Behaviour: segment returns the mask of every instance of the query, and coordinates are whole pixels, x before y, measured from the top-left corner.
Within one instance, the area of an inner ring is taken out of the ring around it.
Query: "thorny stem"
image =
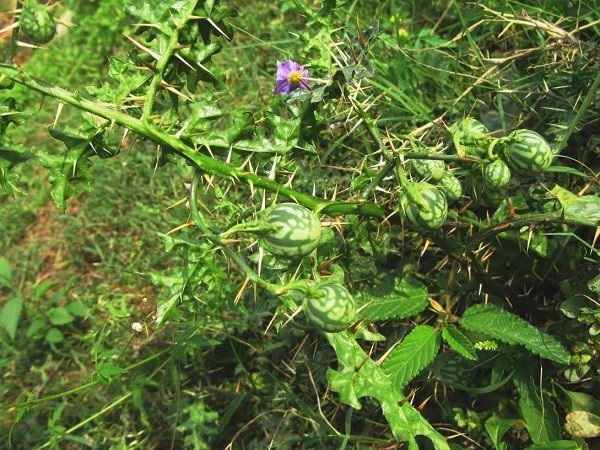
[[[239,269],[243,271],[246,276],[253,282],[271,292],[276,291],[276,286],[264,280],[251,268],[247,265],[245,261],[224,242],[219,235],[213,232],[207,222],[199,211],[197,199],[198,187],[201,175],[196,170],[191,184],[190,193],[190,210],[195,224],[210,242],[221,249],[227,256],[235,262]]]
[[[167,47],[161,57],[156,67],[156,71],[146,94],[143,107],[142,120],[146,121],[150,120],[157,90],[160,84],[163,80],[163,75],[164,71],[167,66],[177,44],[179,36],[179,33],[174,33],[171,38]]]
[[[374,122],[366,113],[362,107],[358,102],[353,102],[353,105],[356,109],[368,132],[377,145],[378,149],[384,152],[390,161],[393,161],[394,165],[386,164],[383,170],[391,171],[395,166],[397,175],[400,184],[403,189],[407,189],[409,187],[410,183],[398,158],[387,154],[385,146],[378,130]],[[368,190],[377,188],[372,182],[367,188]],[[384,172],[382,175],[384,177],[388,174]]]
[[[179,30],[183,28],[183,24],[187,23],[193,14],[193,9],[190,9],[182,23],[178,28],[177,32],[173,33],[166,48],[162,53],[156,67],[156,71],[145,97],[143,108],[142,119],[146,121],[150,120],[157,90],[163,80],[163,75],[173,55],[178,44],[179,36]]]
[[[370,201],[350,202],[327,201],[311,195],[303,193],[275,181],[213,158],[189,146],[176,137],[155,126],[110,107],[87,99],[45,82],[22,71],[17,67],[0,63],[0,82],[7,78],[26,86],[41,93],[52,97],[63,103],[71,105],[122,126],[166,148],[183,157],[201,170],[210,174],[242,181],[257,188],[262,188],[274,194],[288,198],[312,210],[320,210],[322,214],[331,215],[358,214],[375,218],[384,218],[389,214],[386,209]],[[219,149],[222,143],[216,142],[211,146]]]
[[[558,213],[547,213],[543,214],[530,214],[515,218],[495,224],[481,231],[468,240],[465,246],[465,253],[471,252],[475,249],[482,243],[491,239],[496,235],[508,230],[520,229],[522,227],[527,226],[547,224],[557,222],[561,224],[565,224],[579,226],[595,226],[589,220],[583,217],[581,219],[567,218]]]

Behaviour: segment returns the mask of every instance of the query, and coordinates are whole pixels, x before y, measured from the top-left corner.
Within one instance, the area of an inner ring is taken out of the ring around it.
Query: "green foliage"
[[[522,319],[494,305],[481,304],[472,306],[465,311],[460,320],[459,324],[467,330],[484,333],[493,338],[509,344],[518,344],[525,345],[532,353],[559,363],[569,363],[569,353],[559,341],[552,336],[529,324]]]
[[[215,0],[74,2],[69,0],[51,7],[55,17],[74,18],[71,27],[31,55],[19,48],[16,26],[6,48],[6,64],[0,64],[0,188],[2,217],[19,219],[2,236],[8,259],[0,259],[0,293],[7,298],[0,311],[4,408],[15,412],[15,423],[0,422],[4,435],[28,448],[79,445],[104,448],[221,448],[406,446],[410,448],[583,448],[598,435],[599,323],[597,292],[599,201],[596,120],[598,116],[597,14],[591,5],[562,2],[514,2],[465,5],[433,3],[421,11],[408,2],[284,1],[279,3]],[[310,73],[304,86],[285,95],[272,95],[277,62],[291,59]],[[63,215],[56,220],[39,212],[49,196]],[[60,244],[50,251],[40,243],[45,240]]]
[[[530,437],[535,444],[541,444],[554,442],[560,440],[560,427],[559,418],[554,405],[550,397],[534,384],[534,381],[527,369],[520,368],[516,372],[514,379],[515,386],[519,395],[518,408],[521,416],[529,432]]]
[[[402,397],[401,392],[378,365],[361,349],[354,339],[343,333],[328,334],[328,341],[334,348],[341,366],[340,370],[328,369],[327,377],[332,389],[339,393],[342,401],[356,409],[361,409],[360,398],[366,396],[374,397],[380,402],[383,413],[389,423],[393,433],[396,438],[403,441],[408,441],[410,449],[417,449],[416,436],[421,435],[427,436],[437,448],[442,449],[449,448],[444,438],[440,435],[426,422],[409,402],[398,403],[398,399]]]
[[[440,335],[431,327],[422,325],[413,329],[387,357],[381,366],[382,370],[396,387],[401,390],[417,375],[432,362],[439,349],[440,343]]]
[[[373,321],[380,321],[392,319],[398,320],[417,315],[419,313],[424,310],[427,305],[427,289],[423,284],[411,277],[400,277],[388,276],[381,284],[370,290],[360,292],[358,297],[360,302],[364,305],[361,311],[361,315]]]

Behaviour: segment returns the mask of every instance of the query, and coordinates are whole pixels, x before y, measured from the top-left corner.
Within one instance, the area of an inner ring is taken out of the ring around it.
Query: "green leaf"
[[[18,325],[23,304],[23,297],[17,296],[8,300],[2,309],[2,311],[0,314],[0,322],[7,332],[11,340],[15,339],[17,327]]]
[[[67,311],[74,316],[80,317],[84,317],[85,316],[87,312],[87,308],[86,307],[82,302],[79,301],[75,301],[70,303],[67,305]]]
[[[412,330],[388,356],[383,362],[381,366],[382,370],[389,378],[400,391],[426,367],[432,362],[440,348],[440,336],[433,327],[422,325]]]
[[[46,322],[41,319],[37,319],[32,321],[27,330],[26,335],[28,338],[32,337],[36,337],[36,335],[39,331],[43,330],[46,326]]]
[[[0,106],[0,195],[19,195],[25,193],[18,185],[19,179],[19,175],[11,170],[15,166],[25,162],[34,156],[30,149],[21,144],[14,143],[5,133],[8,127],[12,124],[19,126],[29,118],[30,114],[23,113],[18,109],[14,98],[10,97],[4,100]]]
[[[560,311],[567,317],[573,319],[580,317],[582,308],[588,307],[591,302],[587,296],[581,295],[575,295],[562,302],[559,307]]]
[[[587,285],[589,290],[595,292],[600,293],[600,275],[598,275],[591,280],[587,283]]]
[[[410,277],[402,277],[390,276],[385,279],[383,284],[368,291],[361,292],[355,296],[359,305],[365,305],[361,310],[361,316],[373,321],[393,319],[401,319],[416,315],[425,309],[428,305],[427,288],[419,281]]]
[[[48,330],[46,334],[45,339],[48,343],[53,343],[51,344],[59,343],[63,341],[64,337],[61,331],[57,328],[53,327]]]
[[[66,308],[60,307],[54,307],[56,308],[51,308],[50,313],[49,320],[51,324],[56,326],[68,324],[74,320],[74,318],[69,312]]]
[[[529,371],[529,367],[518,367],[513,378],[513,381],[519,394],[518,407],[521,417],[522,417],[532,441],[537,444],[550,442],[559,440],[561,429],[558,415],[554,404],[547,393],[544,392],[534,383]]]
[[[96,369],[98,376],[103,383],[108,383],[115,377],[129,372],[127,370],[113,364],[104,362],[101,362],[96,365]]]
[[[47,280],[48,281],[43,281],[35,285],[33,289],[34,299],[38,300],[42,299],[45,294],[51,289],[59,283],[57,281],[53,281]]]
[[[16,172],[11,171],[15,166],[27,161],[34,156],[30,149],[20,144],[13,143],[11,139],[4,135],[0,135],[0,195],[19,195],[25,192],[18,186],[19,176]]]
[[[547,359],[563,364],[568,364],[570,360],[569,352],[557,339],[533,326],[526,321],[515,315],[504,310],[498,306],[486,304],[479,304],[471,307],[466,310],[459,322],[462,327],[471,331],[484,333],[495,339],[511,344],[523,345],[533,353]]]
[[[8,260],[4,258],[0,258],[0,286],[10,287],[12,280],[12,269],[10,264]]]
[[[455,326],[449,323],[442,331],[442,337],[447,342],[450,347],[466,359],[477,360],[477,354],[472,342]]]
[[[381,369],[364,351],[358,344],[352,335],[346,332],[326,333],[326,337],[336,352],[339,364],[339,370],[328,369],[327,378],[333,390],[339,393],[342,401],[356,409],[361,409],[359,399],[363,397],[373,397],[377,399],[396,439],[408,442],[409,450],[419,450],[415,437],[421,435],[428,437],[436,450],[449,450],[449,446],[444,437],[433,428],[410,403],[400,401],[403,397],[402,393],[388,378]]]
[[[556,384],[566,396],[563,403],[564,408],[567,412],[578,411],[586,411],[594,414],[600,417],[600,401],[594,397],[584,393],[567,390],[560,385]]]
[[[565,218],[589,221],[591,226],[596,226],[600,225],[600,198],[596,195],[579,196],[574,194],[558,185],[557,185],[549,192],[552,194],[558,199],[563,209],[562,212]]]
[[[90,169],[92,164],[85,155],[85,148],[76,147],[70,149],[63,153],[56,155],[40,151],[39,156],[41,165],[47,169],[49,173],[49,180],[54,186],[51,192],[51,195],[56,205],[62,212],[66,211],[68,199],[81,193],[82,191],[91,192],[93,185],[94,177]]]
[[[20,144],[13,143],[6,135],[0,135],[0,169],[10,169],[19,164],[27,161],[34,156],[30,149]]]
[[[548,172],[561,173],[565,173],[581,177],[587,179],[588,175],[581,171],[572,167],[566,166],[562,166],[555,164],[546,169],[545,171]]]
[[[496,450],[506,450],[507,446],[506,443],[502,442],[502,438],[507,431],[511,429],[518,420],[517,418],[502,418],[498,416],[494,415],[485,421],[484,426],[492,441]]]

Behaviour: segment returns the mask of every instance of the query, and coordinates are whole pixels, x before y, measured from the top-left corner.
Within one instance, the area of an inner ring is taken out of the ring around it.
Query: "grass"
[[[317,334],[288,326],[266,334],[277,302],[250,291],[239,304],[232,300],[243,279],[227,267],[219,266],[225,302],[190,311],[190,316],[159,329],[153,326],[156,304],[166,296],[165,290],[152,285],[149,272],[166,273],[182,264],[176,252],[166,253],[160,236],[190,220],[184,201],[192,170],[184,164],[165,166],[156,171],[156,148],[133,140],[117,158],[94,161],[95,191],[71,199],[66,214],[61,214],[49,200],[50,188],[46,175],[32,165],[18,168],[28,196],[0,199],[0,251],[14,272],[12,289],[0,288],[0,294],[25,298],[16,340],[0,334],[0,388],[7,403],[57,394],[55,400],[0,416],[0,438],[18,448],[80,448],[92,443],[97,448],[266,448],[272,445],[293,449],[303,445],[325,448],[389,445],[388,433],[377,404],[365,399],[363,414],[341,406],[326,393],[325,373],[336,357],[320,344]],[[492,21],[482,8],[460,9],[458,3],[434,2],[424,11],[418,2],[391,0],[380,2],[348,1],[335,23],[355,34],[380,18],[382,35],[373,52],[390,57],[375,59],[376,76],[366,90],[352,93],[373,107],[391,142],[401,148],[407,135],[425,123],[436,131],[411,137],[436,145],[444,138],[442,125],[475,110],[498,129],[524,123],[567,122],[581,103],[570,104],[562,112],[550,111],[542,95],[532,100],[522,98],[521,91],[540,92],[546,82],[541,67],[556,68],[547,58],[560,58],[562,49],[546,49],[544,32],[524,24],[521,30],[513,17],[525,5],[515,1],[495,8],[504,20]],[[225,67],[231,89],[217,94],[223,111],[250,110],[258,117],[282,100],[272,95],[275,62],[285,59],[312,61],[320,47],[307,54],[297,50],[306,38],[307,24],[317,28],[308,11],[299,12],[294,1],[256,1],[250,9],[242,0],[230,2],[243,14],[235,21],[236,37],[214,60]],[[34,52],[25,66],[62,86],[84,85],[104,76],[105,57],[127,45],[119,34],[121,25],[129,30],[123,15],[112,20],[107,11],[113,3],[64,2],[76,12],[73,20],[81,25],[44,51]],[[344,106],[327,112],[344,123],[344,134],[338,140],[326,135],[320,161],[306,163],[296,185],[308,192],[320,177],[319,189],[332,193],[339,185],[352,190],[348,172],[340,169],[341,161],[357,167],[379,162],[363,131],[345,134],[359,122],[354,109]],[[18,95],[38,112],[28,127],[40,131],[32,136],[13,132],[16,141],[44,149],[58,146],[46,134],[56,115],[56,104],[24,92]],[[359,250],[352,261],[368,260],[378,269],[403,257],[400,265],[411,271],[420,246],[403,253],[383,239]],[[595,23],[593,12],[581,3],[579,16],[569,16],[566,3],[546,1],[531,9],[554,23],[561,17],[579,17],[580,26]],[[217,208],[223,191],[232,195],[236,204],[221,205],[224,216],[233,214],[246,200],[228,180],[210,186],[205,192],[208,208]],[[424,389],[434,400],[421,406],[443,424],[453,424],[450,401],[424,380]],[[511,48],[530,42],[535,52],[509,60]],[[95,57],[89,64],[70,48],[92,48],[102,42],[102,52],[82,51]],[[60,119],[76,125],[81,121],[76,111],[65,109]],[[370,281],[372,267],[362,272],[357,265],[356,284]],[[483,49],[493,48],[502,60],[490,63]],[[65,80],[60,69],[73,63],[77,69]],[[585,40],[598,31],[597,23],[584,30]],[[118,369],[145,361],[123,376]],[[374,251],[379,259],[376,265],[362,253]],[[569,98],[569,88],[554,86],[559,95]],[[204,285],[196,292],[200,306],[204,300]],[[91,382],[89,389],[59,396]],[[132,331],[134,321],[142,324],[142,332]],[[577,58],[571,67],[584,73]],[[574,22],[563,22],[565,29],[577,27]],[[395,189],[387,179],[382,189]],[[356,224],[356,236],[365,224]]]

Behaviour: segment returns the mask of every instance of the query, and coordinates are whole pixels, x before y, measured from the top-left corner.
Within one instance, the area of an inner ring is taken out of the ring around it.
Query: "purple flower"
[[[275,87],[273,95],[282,94],[286,95],[299,88],[302,89],[309,89],[310,85],[308,79],[308,71],[293,61],[289,60],[283,62],[277,61],[277,70]]]

